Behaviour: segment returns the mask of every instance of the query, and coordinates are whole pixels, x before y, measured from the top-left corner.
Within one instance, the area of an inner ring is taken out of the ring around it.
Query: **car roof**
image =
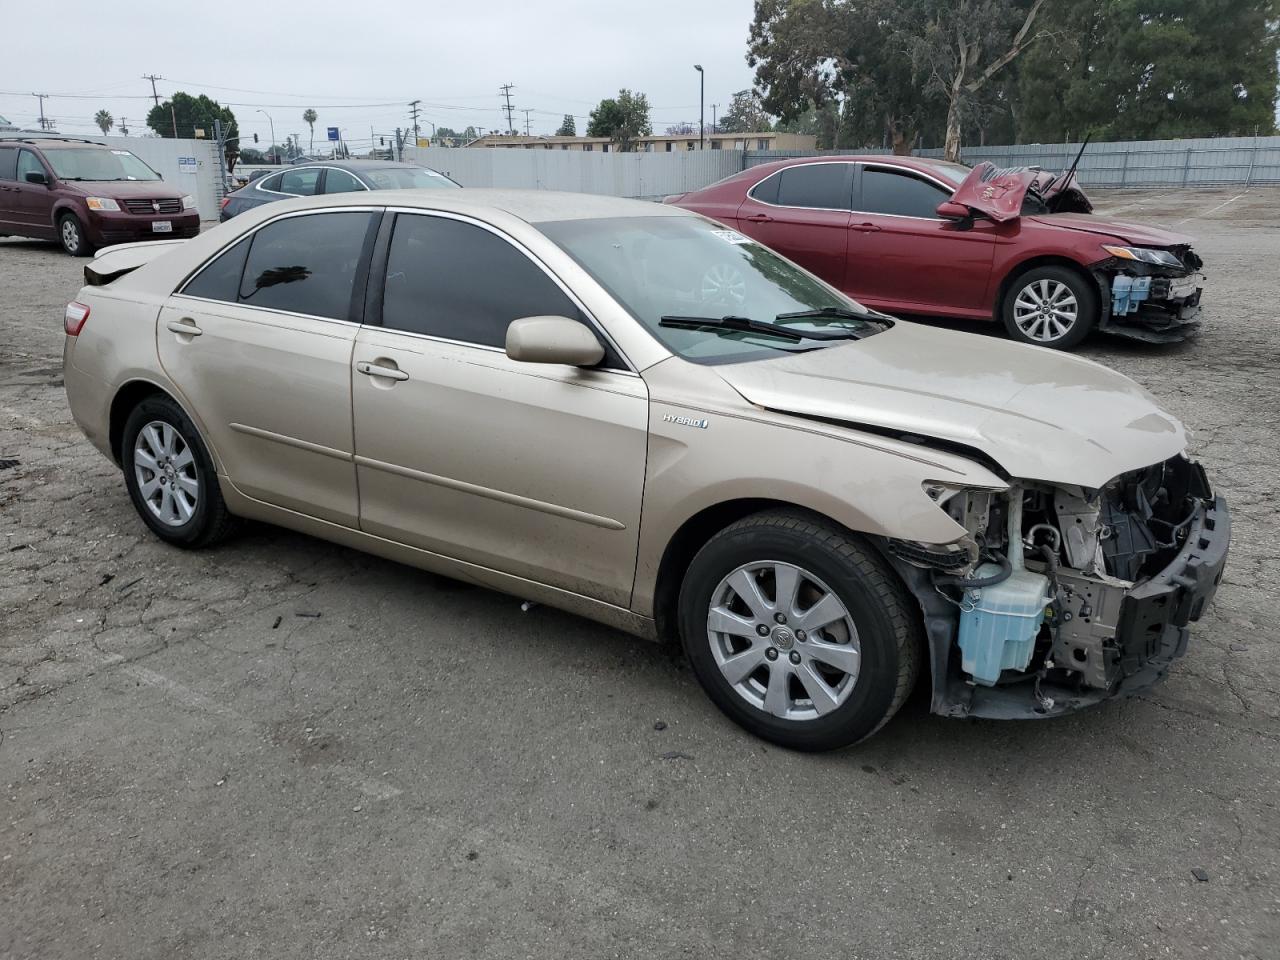
[[[287,165],[286,169],[298,169],[310,166],[322,166],[355,171],[378,169],[427,169],[416,164],[396,161],[368,159],[339,159],[337,160],[313,160]]]
[[[7,144],[20,144],[44,148],[53,147],[79,149],[104,149],[108,146],[103,143],[77,139],[43,137],[39,136],[9,137],[0,137],[0,143]]]
[[[891,154],[833,154],[817,156],[789,158],[749,167],[738,176],[743,179],[754,177],[760,179],[772,173],[790,166],[815,163],[846,162],[873,163],[891,166],[896,166],[920,172],[936,174],[938,165],[949,162],[940,159]]]
[[[695,217],[699,215],[671,205],[600,195],[541,190],[469,188],[465,190],[403,189],[376,192],[377,203],[399,208],[416,208],[476,214],[487,220],[486,213],[501,212],[531,223],[630,217]],[[370,206],[370,193],[359,192],[315,196],[282,201],[296,210],[342,206]],[[270,204],[271,209],[280,210],[280,204]]]

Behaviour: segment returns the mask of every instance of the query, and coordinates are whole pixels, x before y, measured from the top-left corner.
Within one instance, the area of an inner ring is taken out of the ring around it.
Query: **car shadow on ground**
[[[1198,334],[1174,343],[1153,343],[1116,334],[1094,332],[1084,341],[1076,352],[1085,354],[1093,358],[1101,351],[1119,357],[1151,357],[1174,356],[1194,351],[1199,339]],[[1009,339],[1001,323],[994,321],[898,314],[901,319],[927,326],[1001,339]]]

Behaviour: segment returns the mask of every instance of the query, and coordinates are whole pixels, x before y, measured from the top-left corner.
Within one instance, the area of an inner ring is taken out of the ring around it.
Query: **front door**
[[[14,220],[27,236],[49,238],[56,237],[56,230],[52,221],[52,212],[54,197],[51,187],[52,172],[47,170],[37,155],[29,149],[21,149],[18,153],[16,168],[16,181],[13,185],[13,202]],[[30,183],[26,178],[28,173],[39,173],[46,177],[47,183]]]
[[[848,264],[845,289],[854,298],[885,309],[937,313],[991,313],[986,296],[994,254],[997,225],[983,218],[966,227],[937,217],[936,207],[952,194],[927,179],[901,169],[866,164],[859,177],[859,188],[849,229]]]
[[[289,216],[273,221],[213,259],[164,305],[158,320],[157,339],[161,364],[199,419],[203,431],[231,482],[249,497],[354,528],[358,518],[351,410],[351,358],[377,215],[367,211],[341,211]]]
[[[357,336],[353,360],[353,401],[361,528],[366,532],[621,606],[628,605],[634,577],[647,442],[648,404],[646,386],[611,349],[598,369],[526,363],[508,359],[503,348],[508,324],[525,315],[563,315],[591,322],[549,273],[509,239],[478,223],[442,215],[398,214],[384,268],[372,281],[383,283],[380,326],[364,326]]]
[[[850,208],[855,165],[847,162],[819,162],[788,166],[751,189],[738,210],[737,219],[741,232],[780,253],[840,289],[844,289]]]

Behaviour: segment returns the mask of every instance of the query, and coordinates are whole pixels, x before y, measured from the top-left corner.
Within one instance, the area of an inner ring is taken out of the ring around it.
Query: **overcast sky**
[[[699,88],[695,62],[706,69],[706,123],[711,124],[711,103],[726,107],[733,91],[751,86],[752,72],[744,61],[752,0],[651,0],[624,4],[598,0],[492,0],[481,2],[382,0],[271,3],[122,0],[109,3],[74,0],[38,14],[10,11],[0,64],[0,113],[19,125],[35,127],[40,108],[32,93],[50,93],[44,108],[62,133],[99,133],[91,118],[100,108],[128,121],[131,135],[144,134],[151,89],[143,74],[158,74],[161,98],[176,90],[206,94],[233,109],[246,139],[256,131],[262,144],[270,143],[270,126],[260,107],[273,116],[276,139],[298,133],[306,146],[309,133],[300,116],[308,106],[317,109],[317,144],[328,126],[339,126],[352,148],[367,148],[371,129],[380,136],[409,125],[407,101],[421,98],[423,119],[461,131],[467,124],[494,130],[505,126],[498,85],[511,82],[518,129],[523,130],[527,107],[532,133],[552,134],[566,112],[577,115],[580,134],[592,105],[625,87],[648,94],[655,133],[681,121],[698,121]]]

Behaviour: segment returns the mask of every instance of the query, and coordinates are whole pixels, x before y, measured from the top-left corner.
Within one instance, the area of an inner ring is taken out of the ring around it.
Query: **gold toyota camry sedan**
[[[761,737],[801,750],[837,748],[871,735],[894,714],[918,680],[930,685],[932,710],[948,716],[1049,717],[1146,688],[1166,673],[1221,579],[1231,532],[1226,505],[1185,451],[1185,429],[1134,382],[1095,363],[1042,349],[908,323],[868,310],[750,238],[674,206],[551,192],[469,190],[321,196],[266,205],[190,240],[109,247],[86,267],[86,285],[66,310],[65,382],[73,415],[89,439],[118,465],[141,520],[175,547],[208,547],[252,517],[579,614],[649,638],[678,637],[704,689],[727,716]]]

